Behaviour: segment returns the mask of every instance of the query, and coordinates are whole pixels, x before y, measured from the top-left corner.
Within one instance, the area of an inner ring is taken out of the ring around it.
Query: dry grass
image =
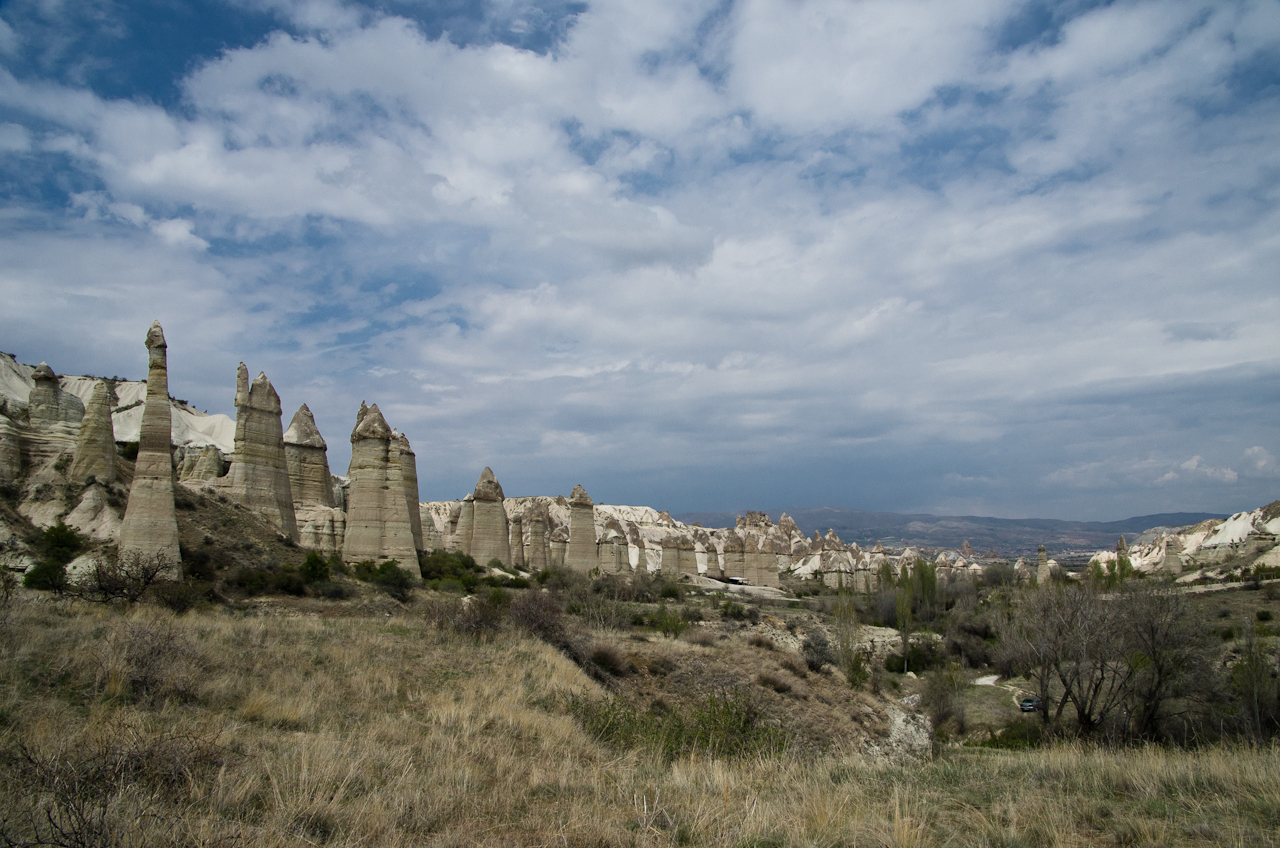
[[[609,750],[586,735],[564,710],[567,695],[606,695],[570,662],[542,643],[506,632],[482,641],[438,629],[411,608],[398,616],[244,617],[223,612],[192,613],[178,619],[148,607],[128,612],[27,602],[16,609],[0,643],[0,815],[6,836],[25,838],[48,810],[74,824],[75,805],[107,844],[248,844],[266,846],[552,845],[895,846],[1280,845],[1280,750],[1217,748],[1192,753],[1154,748],[1107,751],[1073,744],[1031,753],[948,748],[927,764],[894,764],[838,753],[728,761],[689,757],[667,764],[642,752]],[[721,651],[665,640],[661,649],[707,659]],[[58,787],[84,786],[76,802]]]

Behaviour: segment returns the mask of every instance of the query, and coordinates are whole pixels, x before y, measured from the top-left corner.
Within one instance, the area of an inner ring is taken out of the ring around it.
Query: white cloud
[[[1265,40],[1274,15],[1265,4],[1118,3],[1079,15],[1056,42],[995,54],[992,35],[1015,5],[1004,2],[748,2],[697,35],[716,3],[592,3],[557,49],[539,54],[496,43],[460,47],[401,18],[358,14],[354,4],[278,3],[300,28],[198,66],[182,81],[183,109],[168,109],[0,73],[0,102],[45,128],[12,127],[14,143],[69,155],[101,189],[72,196],[75,227],[44,239],[72,255],[104,236],[138,253],[151,282],[163,272],[200,289],[203,306],[254,330],[223,329],[233,363],[272,338],[273,383],[329,392],[334,411],[374,390],[390,396],[402,429],[422,428],[449,467],[488,462],[493,451],[525,464],[568,455],[608,468],[621,444],[637,466],[683,467],[766,458],[777,465],[879,449],[910,460],[926,446],[1026,445],[1051,430],[1057,439],[1025,467],[992,469],[990,476],[1075,491],[1190,492],[1209,481],[1237,482],[1228,457],[1107,461],[1134,451],[1094,432],[1111,412],[1057,406],[1108,381],[1146,382],[1280,360],[1280,299],[1272,292],[1280,218],[1268,174],[1280,168],[1275,103],[1258,101],[1206,120],[1193,104],[1222,102],[1232,63]],[[36,285],[72,304],[98,258],[43,268],[13,238],[2,245],[28,261],[9,290]],[[1210,450],[1167,415],[1153,434],[1163,458]],[[324,426],[350,427],[348,418],[311,401]],[[38,308],[18,294],[13,315],[27,317]],[[357,373],[361,388],[331,388]]]

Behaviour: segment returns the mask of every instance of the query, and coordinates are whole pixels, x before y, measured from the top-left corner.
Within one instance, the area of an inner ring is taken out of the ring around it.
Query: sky
[[[1237,512],[1280,497],[1280,1],[1116,2],[1021,0],[369,0],[6,0],[0,4],[0,349],[61,373],[144,378],[146,327],[159,318],[168,338],[170,392],[205,410],[232,414],[237,362],[269,375],[289,416],[304,401],[315,412],[335,473],[345,473],[357,406],[373,402],[414,445],[423,500],[461,498],[490,465],[509,495],[566,494],[578,482],[598,501],[680,511],[828,505],[885,511],[1099,520],[1170,511]]]

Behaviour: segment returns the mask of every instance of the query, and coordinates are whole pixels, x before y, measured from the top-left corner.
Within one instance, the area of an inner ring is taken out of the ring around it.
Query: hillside
[[[1033,555],[1041,543],[1053,553],[1112,547],[1121,534],[1132,538],[1150,528],[1192,525],[1212,518],[1222,519],[1228,516],[1208,513],[1176,513],[1139,516],[1111,522],[1085,522],[1050,519],[1004,519],[975,516],[943,516],[865,511],[838,507],[790,507],[767,510],[775,518],[785,511],[807,535],[833,529],[842,540],[866,546],[881,542],[891,546],[906,545],[932,547],[959,548],[966,539],[978,551],[994,550],[1002,556]],[[705,527],[732,526],[737,513],[713,512],[692,512],[672,516],[685,523],[701,522]]]

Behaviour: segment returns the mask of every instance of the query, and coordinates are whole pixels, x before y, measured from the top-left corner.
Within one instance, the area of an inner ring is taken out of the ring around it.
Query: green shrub
[[[311,550],[307,556],[300,570],[300,574],[304,583],[308,585],[328,581],[331,575],[331,570],[328,562],[317,552]]]
[[[826,635],[822,631],[814,630],[802,641],[802,655],[809,669],[816,672],[821,670],[827,664],[835,665],[838,661],[835,653]]]
[[[211,582],[215,576],[215,567],[209,552],[201,549],[193,550],[182,549],[180,554],[182,561],[182,570],[184,578],[198,581]]]
[[[327,599],[334,600],[344,600],[348,598],[353,594],[351,589],[348,585],[327,580],[324,580],[309,584],[309,590],[313,595]]]
[[[674,638],[679,637],[688,625],[678,613],[667,609],[664,602],[658,610],[649,616],[649,625],[664,635]]]
[[[917,643],[912,643],[909,648],[905,670],[902,654],[898,653],[887,656],[884,662],[884,667],[886,671],[901,673],[908,671],[919,674],[935,664],[938,659],[936,650],[932,647]]]
[[[290,567],[284,567],[272,573],[269,579],[270,590],[295,596],[305,595],[307,583],[297,569]]]
[[[52,591],[60,593],[66,588],[67,580],[65,563],[53,558],[45,558],[27,571],[23,579],[23,586],[30,589],[46,591]]]
[[[429,554],[419,554],[419,569],[422,579],[427,582],[448,578],[453,578],[464,585],[469,592],[475,587],[484,571],[471,556],[457,552],[448,552],[437,548]]]
[[[659,594],[660,598],[681,601],[683,600],[683,592],[680,586],[673,582],[664,582],[661,587]]]
[[[257,569],[245,567],[238,570],[227,582],[231,585],[251,596],[261,594],[267,591],[269,587],[269,576],[267,572]]]
[[[85,546],[84,539],[72,528],[59,521],[58,523],[45,529],[42,533],[40,547],[46,557],[62,564],[70,563]]]
[[[403,602],[408,599],[410,590],[412,586],[412,579],[404,570],[400,568],[397,560],[387,560],[372,568],[372,561],[365,561],[357,564],[355,571],[358,578],[369,582],[378,587],[395,599]]]
[[[1267,622],[1273,620],[1273,614],[1270,610],[1260,609],[1256,611],[1255,616],[1256,620],[1260,622]]]

